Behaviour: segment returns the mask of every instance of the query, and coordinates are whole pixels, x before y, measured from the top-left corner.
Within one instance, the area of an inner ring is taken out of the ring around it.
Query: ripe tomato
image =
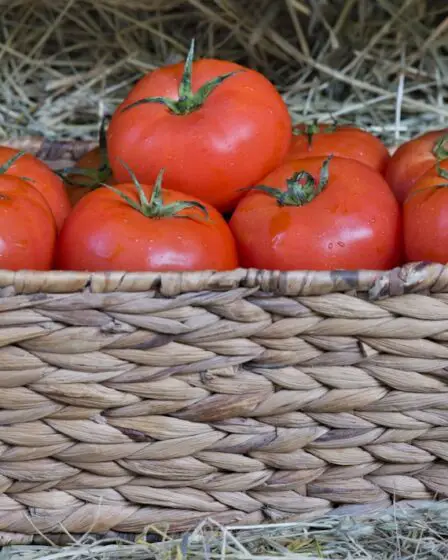
[[[448,158],[448,128],[441,130],[431,131],[415,138],[410,141],[403,144],[396,150],[389,162],[385,176],[387,181],[395,194],[400,203],[403,203],[412,187],[423,174],[434,166],[436,162]]]
[[[390,157],[386,146],[375,136],[369,132],[353,126],[343,126],[317,123],[309,125],[299,124],[293,128],[293,140],[285,161],[291,161],[311,157],[325,157],[330,155],[357,160],[374,169],[380,173],[384,173]]]
[[[70,211],[70,203],[64,187],[63,181],[43,162],[34,156],[28,153],[18,157],[14,163],[4,170],[4,173],[22,178],[26,178],[30,184],[44,196],[54,216],[59,230]],[[8,165],[9,160],[20,153],[18,150],[4,146],[0,146],[0,166]]]
[[[448,158],[433,167],[422,176],[413,186],[403,206],[405,250],[407,261],[430,261],[444,264],[448,262]]]
[[[105,187],[99,188],[86,195],[76,206],[67,220],[59,237],[56,261],[58,267],[62,269],[101,271],[115,270],[132,271],[178,271],[211,269],[218,270],[228,270],[238,267],[235,243],[228,225],[214,208],[177,192],[168,190],[161,191],[160,175],[154,187],[129,183],[118,185],[115,190]]]
[[[84,154],[78,161],[74,169],[66,175],[65,179],[68,196],[72,207],[83,197],[91,191],[99,187],[103,182],[112,185],[116,183],[106,159],[106,163],[101,149],[99,146]]]
[[[306,269],[313,270],[356,269],[389,269],[400,263],[402,240],[400,208],[385,180],[380,174],[355,160],[336,158],[309,158],[286,163],[269,175],[239,203],[230,221],[230,226],[236,238],[241,266],[282,270]]]
[[[41,193],[27,182],[12,175],[2,174],[0,178],[0,269],[19,270],[23,269],[38,270],[49,270],[52,265],[56,236],[56,226],[54,218],[49,206]]]
[[[166,168],[164,187],[192,195],[214,206],[223,212],[233,209],[242,195],[241,189],[253,185],[282,162],[288,150],[292,136],[290,119],[286,105],[273,85],[260,73],[227,61],[203,59],[193,63],[193,44],[186,63],[170,65],[154,70],[139,81],[113,115],[108,130],[108,153],[114,176],[119,182],[129,181],[129,175],[120,162],[125,161],[141,182],[152,184],[161,168]]]

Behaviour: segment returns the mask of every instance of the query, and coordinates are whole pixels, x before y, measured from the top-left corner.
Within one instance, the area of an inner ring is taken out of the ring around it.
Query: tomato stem
[[[438,161],[436,165],[436,170],[438,175],[442,178],[448,181],[448,170],[445,169],[440,166],[440,161]],[[447,187],[448,185],[448,184],[446,185]]]
[[[286,180],[287,187],[286,191],[279,188],[270,187],[263,185],[255,186],[250,190],[258,190],[276,198],[277,202],[280,206],[303,206],[310,202],[326,188],[329,178],[329,164],[333,156],[329,156],[323,163],[317,183],[311,174],[304,170],[294,173],[291,177]]]
[[[150,200],[149,201],[141,184],[135,174],[125,162],[121,160],[121,163],[127,170],[136,188],[139,199],[139,202],[137,202],[117,188],[104,184],[104,186],[119,196],[128,204],[146,217],[155,219],[164,218],[182,218],[197,219],[197,217],[190,215],[182,215],[181,212],[188,209],[196,209],[203,213],[206,219],[209,219],[207,208],[202,203],[194,201],[178,201],[167,204],[163,203],[162,189],[163,177],[165,169],[161,169],[155,181]]]
[[[2,165],[0,167],[0,175],[5,174],[16,161],[20,158],[25,155],[26,151],[20,151],[14,155]]]
[[[112,171],[110,167],[108,156],[107,147],[106,122],[108,118],[104,116],[101,121],[100,125],[99,134],[99,143],[100,161],[100,165],[98,169],[99,174],[102,177],[107,174],[107,179],[112,175]]]
[[[311,148],[314,134],[319,133],[320,129],[317,119],[316,119],[311,123],[304,125],[303,129],[299,128],[300,125],[293,128],[293,135],[297,136],[306,135],[308,143],[308,147]]]
[[[446,133],[441,136],[437,141],[434,146],[433,150],[433,154],[439,162],[440,161],[448,158],[448,133]]]
[[[68,186],[86,187],[90,190],[94,190],[100,187],[105,183],[109,181],[112,176],[112,171],[109,162],[107,152],[106,125],[108,118],[104,117],[101,121],[100,125],[99,134],[100,165],[96,168],[84,168],[76,167],[65,168],[56,172],[64,181]],[[85,182],[78,179],[74,180],[71,176],[75,175],[89,179]]]
[[[192,76],[195,46],[195,40],[193,39],[184,65],[184,69],[178,90],[178,100],[161,96],[143,98],[130,104],[122,109],[123,112],[135,107],[149,103],[155,103],[164,105],[174,114],[180,116],[187,115],[200,108],[211,94],[223,81],[245,70],[238,70],[224,74],[210,80],[204,84],[194,93],[192,87]]]
[[[417,189],[410,192],[406,198],[405,204],[414,196],[419,193],[424,192],[429,190],[434,192],[441,188],[448,188],[448,171],[440,166],[440,161],[438,161],[436,165],[436,169],[438,176],[445,180],[447,182],[442,182],[435,185],[431,185],[427,187],[421,189]]]
[[[337,123],[335,121],[330,125],[325,126],[322,130],[322,124],[319,124],[317,118],[311,123],[304,125],[303,129],[299,129],[300,125],[293,128],[293,135],[297,136],[302,135],[306,135],[308,143],[308,147],[311,148],[314,137],[315,134],[322,133],[331,133],[336,131],[338,127]]]
[[[192,91],[192,70],[194,58],[195,42],[194,37],[191,42],[190,46],[184,66],[184,70],[181,81],[179,87],[178,93],[179,97],[179,101],[186,99],[191,95]]]

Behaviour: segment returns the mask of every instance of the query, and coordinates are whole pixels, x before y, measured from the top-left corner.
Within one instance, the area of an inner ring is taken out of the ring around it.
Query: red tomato
[[[168,190],[159,191],[160,183],[154,189],[143,184],[138,192],[134,184],[129,183],[117,185],[122,196],[106,187],[99,188],[86,195],[75,207],[66,222],[59,237],[56,262],[60,269],[100,271],[118,270],[129,271],[178,271],[212,269],[217,270],[227,270],[236,268],[238,264],[235,243],[228,225],[214,208],[177,192]],[[126,202],[121,196],[128,197]],[[147,200],[153,195],[152,202]],[[204,210],[209,217],[204,216]]]
[[[389,162],[385,176],[387,181],[401,204],[402,204],[415,183],[424,173],[432,168],[438,160],[440,161],[448,157],[448,128],[441,130],[431,131],[401,145],[395,152]]]
[[[22,178],[26,178],[30,184],[44,196],[54,216],[59,230],[70,211],[70,203],[66,194],[63,181],[43,162],[31,154],[25,154],[20,157],[4,172],[9,175],[13,175]],[[20,153],[18,150],[4,146],[0,146],[0,166],[5,164],[13,157]]]
[[[49,270],[52,265],[56,236],[56,226],[54,218],[49,206],[42,195],[25,181],[11,175],[3,174],[0,178],[0,269],[19,270],[23,269],[36,270]]]
[[[238,205],[229,224],[236,238],[241,266],[283,270],[305,269],[314,270],[357,269],[389,269],[399,264],[402,249],[400,208],[385,180],[379,173],[354,160],[334,157],[329,163],[323,158],[309,158],[286,163],[265,178],[261,186],[249,193]]]
[[[408,195],[403,207],[405,249],[407,261],[430,261],[444,264],[448,262],[448,160],[444,160],[425,173],[415,184]]]
[[[174,64],[154,70],[139,81],[113,115],[108,130],[108,152],[114,176],[121,182],[128,181],[130,176],[120,162],[125,161],[141,182],[152,184],[161,168],[166,168],[164,184],[166,188],[183,192],[205,201],[223,212],[233,209],[242,196],[241,189],[253,185],[283,161],[291,141],[291,122],[286,105],[273,85],[260,73],[230,62],[211,59],[202,59],[192,64],[192,81],[188,80],[193,53],[191,49],[186,64]]]
[[[103,182],[112,185],[117,184],[109,167],[105,165],[99,145],[85,154],[77,162],[75,168],[81,171],[77,173],[74,172],[67,175],[66,180],[66,185],[67,193],[72,207],[83,197],[91,191],[99,187]]]
[[[381,173],[384,173],[390,157],[387,149],[380,139],[369,132],[352,126],[342,126],[326,124],[313,124],[309,125],[301,124],[294,127],[294,134],[290,149],[286,157],[286,162],[311,157],[325,157],[330,155],[357,160]]]

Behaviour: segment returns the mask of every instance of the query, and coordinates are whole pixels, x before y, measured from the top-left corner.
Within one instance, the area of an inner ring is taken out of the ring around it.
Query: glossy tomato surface
[[[0,176],[0,269],[19,270],[23,269],[34,270],[48,270],[52,267],[56,236],[56,226],[54,218],[49,206],[43,196],[26,182],[14,176],[5,174]]]
[[[164,188],[185,192],[211,204],[223,212],[231,210],[242,196],[241,189],[253,185],[282,162],[288,150],[292,136],[290,119],[286,105],[272,84],[259,73],[236,64],[220,60],[203,59],[193,63],[192,86],[193,93],[212,78],[232,72],[238,72],[218,85],[201,106],[188,114],[177,115],[161,103],[147,103],[125,110],[130,104],[147,97],[166,97],[176,101],[184,67],[183,63],[159,68],[141,79],[114,113],[108,129],[107,141],[110,163],[117,181],[129,181],[129,174],[120,161],[125,161],[141,182],[152,184],[161,168],[165,169]]]
[[[17,160],[6,172],[6,174],[16,176],[20,178],[26,178],[34,188],[40,192],[46,200],[52,211],[59,230],[70,211],[70,203],[61,178],[57,175],[43,162],[31,154],[25,154]],[[18,150],[4,146],[0,146],[0,165],[3,165],[20,151]]]
[[[442,177],[435,166],[425,173],[415,184],[411,190],[403,206],[405,250],[407,261],[428,261],[442,263],[448,263],[448,159],[440,163],[440,168],[446,172],[447,178]]]
[[[403,203],[413,186],[423,174],[430,170],[435,165],[437,158],[434,151],[438,142],[446,135],[446,140],[440,151],[442,155],[445,151],[448,158],[448,129],[443,129],[426,133],[403,144],[395,151],[388,165],[385,177],[400,203]]]
[[[228,225],[214,208],[207,206],[208,220],[198,208],[183,210],[177,217],[150,218],[144,215],[124,201],[114,192],[104,187],[89,193],[75,206],[59,237],[56,262],[59,269],[101,271],[117,270],[128,271],[179,271],[212,269],[217,270],[233,269],[238,266],[235,243]],[[193,199],[177,192],[163,190],[163,204]],[[134,184],[121,184],[116,187],[137,203],[138,198]],[[153,187],[142,185],[149,199]]]
[[[353,126],[343,126],[326,124],[306,125],[301,124],[294,127],[294,133],[291,145],[285,161],[291,161],[311,157],[323,157],[331,155],[357,160],[381,173],[385,172],[387,164],[390,158],[388,150],[381,140],[369,132]],[[308,134],[310,130],[315,132]]]
[[[238,246],[241,266],[283,270],[305,269],[312,270],[357,269],[389,269],[399,264],[402,252],[402,240],[400,208],[390,189],[381,175],[358,161],[334,157],[328,165],[328,184],[312,201],[300,206],[281,206],[274,197],[263,192],[251,191],[238,205],[230,222]],[[286,181],[297,172],[306,171],[318,182],[325,158],[309,158],[286,163],[261,181],[264,186],[276,188],[286,191]]]

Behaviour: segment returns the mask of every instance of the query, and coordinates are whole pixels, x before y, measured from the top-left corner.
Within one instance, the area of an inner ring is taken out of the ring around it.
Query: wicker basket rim
[[[285,271],[246,269],[241,268],[222,272],[211,271],[183,272],[132,272],[114,271],[108,272],[40,271],[26,270],[20,271],[0,270],[0,288],[13,288],[14,293],[71,293],[85,291],[95,293],[156,291],[168,297],[190,292],[215,291],[225,291],[239,289],[251,289],[287,296],[315,296],[332,293],[351,292],[366,292],[369,300],[374,300],[416,292],[448,292],[448,266],[431,263],[413,263],[387,271],[356,270],[352,271]]]

